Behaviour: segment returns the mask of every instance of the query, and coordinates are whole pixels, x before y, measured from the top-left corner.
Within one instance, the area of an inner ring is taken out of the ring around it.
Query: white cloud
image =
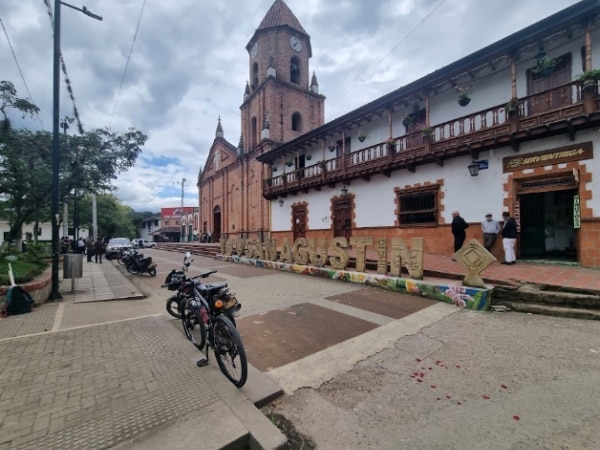
[[[144,0],[85,0],[85,7],[105,20],[99,22],[63,6],[62,11],[61,42],[79,113],[86,130],[108,126],[123,131],[132,125],[150,136],[135,168],[123,173],[115,183],[118,188],[116,195],[126,204],[138,210],[159,211],[161,207],[181,205],[181,179],[185,177],[184,196],[186,205],[197,205],[196,179],[214,137],[219,115],[227,139],[236,146],[240,133],[240,107],[249,69],[246,45],[271,5],[273,0],[255,0],[251,2],[200,2],[193,0],[147,2],[117,105],[117,96]],[[321,93],[326,96],[326,120],[330,120],[573,4],[576,0],[461,0],[388,0],[376,2],[345,0],[337,3],[323,0],[286,0],[288,4],[310,36],[313,53],[310,70],[316,72]],[[3,2],[0,14],[34,101],[41,109],[41,118],[47,131],[52,128],[52,30],[44,2],[37,0]],[[29,95],[3,34],[0,39],[0,79],[12,81],[23,98]],[[64,88],[61,97],[61,117],[73,115],[70,100]],[[15,125],[39,129],[40,121],[15,117]]]

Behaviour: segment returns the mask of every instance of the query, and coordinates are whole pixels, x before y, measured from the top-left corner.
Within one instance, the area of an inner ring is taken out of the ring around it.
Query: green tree
[[[133,209],[123,204],[112,194],[101,194],[96,196],[97,228],[98,226],[97,235],[100,237],[126,237],[133,238],[137,237],[137,230],[132,220]],[[80,199],[79,208],[79,223],[81,227],[91,229],[93,225],[92,220],[92,195],[86,194]]]
[[[2,114],[2,118],[0,121],[0,144],[2,141],[2,136],[11,130],[11,123],[8,114],[8,110],[11,109],[19,111],[24,115],[31,115],[39,113],[39,108],[28,100],[17,97],[17,92],[13,84],[7,81],[0,81],[0,111]]]

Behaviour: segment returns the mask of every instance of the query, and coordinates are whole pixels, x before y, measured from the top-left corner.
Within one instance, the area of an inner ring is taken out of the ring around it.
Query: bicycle
[[[206,358],[198,359],[197,366],[202,367],[209,363],[209,351],[208,347],[212,347],[220,370],[236,387],[240,388],[246,383],[248,372],[246,353],[239,333],[236,327],[235,318],[242,306],[230,291],[226,283],[216,283],[204,284],[196,279],[205,278],[218,271],[212,270],[188,279],[193,283],[192,295],[186,296],[182,299],[181,308],[181,317],[183,328],[187,338],[201,351],[205,350]]]

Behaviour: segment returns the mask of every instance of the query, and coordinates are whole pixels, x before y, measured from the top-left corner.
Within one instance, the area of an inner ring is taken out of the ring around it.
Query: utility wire
[[[146,2],[146,0],[144,0],[141,8],[137,23],[136,28],[128,56],[124,70],[115,102],[115,104],[108,127],[110,129],[113,120],[118,106],[122,89],[127,71],[132,54],[139,30]]]
[[[1,25],[7,40],[10,49],[21,77],[25,86],[27,92],[32,103],[36,104],[35,103],[32,96],[25,78],[18,61],[16,54],[14,50],[6,29],[3,22],[0,17],[0,25]],[[43,131],[44,131],[44,125],[38,111],[36,112],[36,116],[40,124]]]
[[[417,24],[393,47],[378,61],[360,77],[333,102],[333,106],[338,102],[345,96],[353,89],[354,89],[358,81],[366,79],[366,77],[372,74],[377,66],[385,59],[394,51],[405,41],[438,9],[445,3],[445,0],[441,0],[439,4],[432,9],[421,21]]]
[[[61,51],[60,54],[60,60],[62,71],[65,77],[65,83],[67,87],[68,92],[73,105],[73,113],[77,122],[78,131],[82,135],[84,134],[84,130],[80,118],[76,104],[70,79],[68,75],[65,62]],[[54,33],[56,33],[56,30],[54,30],[54,17],[51,6],[48,0],[43,0],[47,8],[52,28]]]

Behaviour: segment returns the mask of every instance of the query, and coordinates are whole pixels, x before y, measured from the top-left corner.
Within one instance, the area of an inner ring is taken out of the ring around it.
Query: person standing
[[[87,263],[92,262],[92,257],[94,253],[94,242],[91,236],[89,236],[86,240],[85,245],[86,243],[86,247]]]
[[[485,248],[490,252],[495,240],[497,235],[501,230],[500,226],[498,221],[493,220],[493,217],[491,213],[487,213],[484,220],[481,225],[483,236],[483,243]]]
[[[469,226],[466,222],[460,215],[458,211],[454,211],[452,214],[453,218],[451,227],[454,238],[454,252],[458,251],[463,245],[466,238],[466,230]]]
[[[503,245],[505,257],[505,260],[500,263],[510,265],[515,264],[516,260],[514,249],[515,244],[517,236],[517,225],[515,219],[511,217],[508,211],[503,212],[504,224],[502,228],[501,234],[503,238]]]
[[[102,263],[102,255],[104,252],[104,245],[102,239],[98,237],[94,245],[94,249],[95,261],[97,263]]]

